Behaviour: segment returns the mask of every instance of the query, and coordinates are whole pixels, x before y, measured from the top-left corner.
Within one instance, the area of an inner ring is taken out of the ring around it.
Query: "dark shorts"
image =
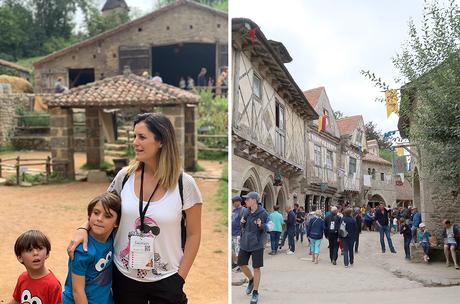
[[[252,267],[254,268],[258,268],[263,267],[263,254],[264,248],[253,251],[247,252],[249,251],[245,251],[240,248],[240,250],[238,256],[238,265],[241,266],[248,265],[249,259],[252,255]]]
[[[182,289],[185,282],[181,276],[177,273],[173,275],[156,282],[140,282],[127,277],[119,271],[115,265],[113,265],[113,276],[112,289],[115,304],[145,304],[149,303],[162,304],[186,304],[188,301],[186,296]]]
[[[447,245],[448,249],[451,249],[453,247],[455,250],[457,248],[457,244],[449,243],[444,245]]]

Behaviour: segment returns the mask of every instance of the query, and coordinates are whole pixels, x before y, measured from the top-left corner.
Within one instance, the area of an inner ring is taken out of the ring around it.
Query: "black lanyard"
[[[159,181],[157,184],[149,198],[145,207],[142,210],[143,202],[143,191],[144,171],[144,165],[142,165],[141,178],[140,190],[139,199],[139,204],[140,224],[140,228],[141,232],[146,233],[149,231],[145,225],[144,227],[144,218],[150,203],[150,201],[155,193],[159,186]]]

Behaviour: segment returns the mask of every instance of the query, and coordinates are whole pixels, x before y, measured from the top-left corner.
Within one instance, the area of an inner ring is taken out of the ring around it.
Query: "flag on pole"
[[[254,45],[256,30],[257,32],[258,27],[254,28],[249,31],[249,35],[251,42],[252,45]]]
[[[323,115],[321,116],[320,117],[318,121],[318,132],[325,131],[326,129],[326,124],[327,120],[325,116]]]
[[[387,117],[389,117],[391,113],[399,114],[398,113],[398,102],[397,91],[393,89],[385,91],[386,106],[387,112]]]

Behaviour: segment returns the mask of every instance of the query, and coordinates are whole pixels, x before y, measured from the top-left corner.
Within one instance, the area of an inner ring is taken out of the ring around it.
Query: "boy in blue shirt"
[[[112,279],[112,269],[113,241],[112,232],[119,224],[121,212],[121,203],[120,198],[116,195],[108,192],[98,196],[91,201],[88,206],[89,227],[88,240],[88,251],[85,253],[81,244],[76,248],[73,260],[69,259],[68,268],[69,268],[62,299],[64,304],[70,303],[109,304],[113,303],[111,291]]]

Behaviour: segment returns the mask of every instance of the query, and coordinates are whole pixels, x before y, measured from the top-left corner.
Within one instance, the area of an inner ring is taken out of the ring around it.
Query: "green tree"
[[[401,90],[399,130],[422,150],[422,161],[430,171],[430,175],[438,178],[449,186],[458,188],[460,182],[460,109],[460,10],[455,1],[451,0],[446,6],[442,7],[436,2],[425,2],[422,25],[419,30],[411,20],[409,23],[409,39],[402,46],[401,50],[393,59],[394,66],[400,71],[402,79],[396,79],[401,83],[405,83]],[[382,81],[378,82],[374,74],[362,71],[362,73],[372,80],[380,87],[384,89],[389,87]]]
[[[130,21],[131,19],[128,12],[124,12],[118,11],[120,12],[113,13],[107,16],[103,17],[99,9],[93,5],[88,8],[87,14],[85,18],[86,25],[88,33],[87,32],[88,37],[91,37],[111,29],[117,26]]]
[[[0,7],[0,57],[1,57],[7,60],[15,60],[18,58],[31,55],[34,49],[33,41],[32,37],[29,37],[31,31],[33,31],[33,16],[31,11],[18,0],[7,0],[9,1],[4,1]]]
[[[344,117],[344,114],[340,111],[334,111],[333,114],[334,112],[334,117],[336,120],[340,119]]]
[[[369,122],[365,124],[364,129],[365,127],[366,140],[377,140],[379,148],[383,149],[383,147],[387,149],[391,147],[391,142],[389,139],[385,138],[384,137],[381,131],[377,129],[377,125],[374,122],[370,121]]]

